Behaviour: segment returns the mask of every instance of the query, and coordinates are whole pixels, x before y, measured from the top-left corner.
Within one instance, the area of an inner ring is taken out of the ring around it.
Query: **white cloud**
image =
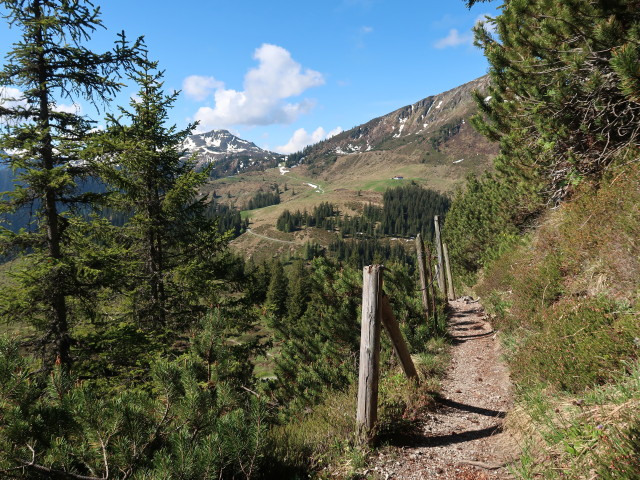
[[[326,139],[328,139],[343,132],[343,131],[342,127],[336,127],[328,133],[327,134],[325,138]]]
[[[244,79],[244,90],[225,89],[221,82],[216,82],[214,95],[215,107],[200,107],[193,118],[200,121],[200,129],[219,128],[228,128],[232,125],[252,125],[289,124],[305,113],[311,110],[315,104],[310,98],[288,103],[286,99],[300,95],[307,89],[325,84],[322,73],[309,69],[303,71],[300,64],[292,59],[291,54],[285,49],[276,45],[264,44],[254,52],[254,57],[258,62],[258,66],[248,71]]]
[[[26,107],[27,103],[23,96],[22,92],[19,89],[11,87],[5,87],[1,86],[0,89],[0,104],[6,108],[12,108],[17,106],[21,106]]]
[[[12,87],[0,87],[0,104],[6,108],[10,108],[18,106],[27,107],[28,104],[22,93],[19,89]],[[75,102],[71,104],[57,103],[52,106],[52,110],[57,112],[77,114],[81,114],[83,110],[82,105]]]
[[[439,39],[434,45],[436,48],[441,49],[463,45],[472,45],[474,38],[473,32],[470,31],[466,33],[460,33],[458,29],[452,28],[446,37]],[[494,23],[490,21],[488,14],[481,14],[474,20],[474,27],[484,23],[485,28],[490,32],[495,32],[495,27]]]
[[[319,127],[311,133],[309,133],[303,128],[296,130],[286,145],[276,147],[275,150],[280,153],[289,154],[297,152],[309,145],[317,143],[321,141],[332,137],[343,131],[342,127],[337,127],[328,133],[321,127]]]
[[[211,94],[214,90],[225,87],[223,83],[218,81],[214,78],[197,75],[192,75],[185,78],[182,85],[182,89],[188,97],[198,101],[202,101]]]
[[[81,105],[76,103],[72,103],[71,105],[59,103],[54,106],[53,110],[58,112],[74,114],[80,115],[82,112],[82,107]]]
[[[27,108],[28,104],[21,91],[17,88],[0,86],[0,106],[1,106],[7,109],[22,108]],[[0,119],[0,126],[16,125],[19,124],[20,120],[15,118],[11,119],[3,115]],[[16,152],[11,152],[7,151],[7,153],[14,153]]]
[[[451,29],[446,37],[439,40],[435,43],[435,48],[442,49],[467,44],[472,44],[473,40],[473,34],[470,32],[461,35],[457,29]]]
[[[362,49],[366,47],[365,38],[374,32],[374,28],[370,26],[361,26],[358,30],[355,36],[355,47],[358,49]]]

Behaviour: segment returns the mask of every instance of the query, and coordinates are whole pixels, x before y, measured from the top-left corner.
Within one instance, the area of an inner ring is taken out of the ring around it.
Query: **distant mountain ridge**
[[[427,152],[432,151],[437,152],[440,156],[456,161],[469,156],[470,153],[493,157],[497,152],[497,146],[491,143],[472,128],[467,120],[478,111],[472,96],[473,91],[485,92],[489,82],[487,75],[445,92],[427,97],[413,104],[403,107],[306,148],[302,151],[289,156],[289,164],[306,164],[316,168],[319,173],[332,164],[337,158],[352,155],[360,156],[377,151],[395,152],[410,160],[420,161]]]
[[[213,177],[227,176],[249,171],[262,170],[275,166],[285,158],[283,155],[260,148],[251,142],[240,138],[223,129],[221,129],[192,135],[187,138],[183,145],[188,155],[196,155],[198,167],[213,163]]]

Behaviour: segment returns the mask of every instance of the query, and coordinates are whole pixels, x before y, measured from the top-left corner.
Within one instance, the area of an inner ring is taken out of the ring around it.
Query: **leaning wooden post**
[[[424,245],[421,234],[416,235],[416,246],[418,270],[419,269],[420,285],[423,309],[428,323],[429,316],[429,302],[428,283],[426,271]]]
[[[364,443],[369,443],[373,441],[375,435],[374,431],[377,420],[377,409],[380,343],[382,275],[383,267],[380,265],[364,266],[363,274],[362,317],[358,392],[356,420],[357,424],[357,432],[359,440]]]
[[[448,299],[454,301],[456,298],[452,277],[451,271],[448,251],[447,244],[443,244],[443,250],[445,266],[447,278],[447,282],[449,295]]]
[[[445,281],[445,273],[444,268],[443,251],[439,218],[439,216],[434,216],[435,238],[436,248],[438,260],[438,269],[437,273],[438,277],[438,285],[445,298],[448,298],[446,282]]]
[[[391,306],[388,297],[383,293],[381,306],[382,314],[382,323],[391,340],[395,352],[399,360],[404,373],[408,379],[418,381],[418,375],[411,357],[406,343],[400,329],[398,322],[393,314]]]

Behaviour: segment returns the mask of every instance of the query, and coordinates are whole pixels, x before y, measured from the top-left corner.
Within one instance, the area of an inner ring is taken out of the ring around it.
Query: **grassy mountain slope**
[[[459,153],[471,154],[492,153],[493,149],[486,151],[486,142],[477,134],[470,132],[474,139],[473,152],[456,150],[457,140],[448,144],[447,139],[453,140],[458,130],[465,131],[466,120],[470,113],[477,111],[470,95],[475,90],[484,91],[487,87],[488,77],[482,77],[443,93],[428,97],[414,104],[400,108],[386,115],[374,119],[307,148],[298,155],[293,155],[291,159],[299,159],[305,164],[318,167],[326,160],[332,160],[332,156],[340,157],[345,155],[362,154],[373,151],[393,151],[410,158],[419,159],[428,149],[423,148],[426,140],[433,148],[438,147],[448,156],[455,156]]]
[[[385,190],[388,180],[396,176],[418,181],[429,187],[442,191],[450,191],[456,183],[470,171],[484,170],[498,150],[471,127],[467,119],[478,110],[471,97],[473,90],[483,91],[487,85],[487,77],[482,77],[473,81],[441,94],[428,97],[412,105],[407,106],[358,126],[308,148],[299,155],[292,156],[290,160],[299,160],[315,177],[345,188],[361,188],[369,190]]]

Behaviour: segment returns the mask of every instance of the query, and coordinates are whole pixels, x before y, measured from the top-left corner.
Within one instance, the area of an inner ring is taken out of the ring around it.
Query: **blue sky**
[[[273,0],[263,2],[243,0],[227,1],[195,0],[113,0],[98,2],[101,6],[103,21],[108,30],[96,32],[92,44],[95,49],[107,48],[118,31],[124,30],[130,38],[145,35],[150,58],[159,61],[159,68],[165,69],[165,88],[182,90],[171,114],[171,122],[183,128],[189,121],[200,120],[200,132],[222,127],[264,148],[289,153],[341,130],[345,130],[428,96],[442,92],[485,74],[487,64],[480,50],[473,46],[470,29],[484,14],[495,15],[497,3],[482,3],[468,11],[461,0],[432,1],[350,0],[327,0],[320,2]],[[6,53],[17,32],[0,27],[0,52]],[[116,102],[125,103],[136,90],[135,84],[125,87]],[[78,101],[81,111],[100,121],[100,117],[90,106]]]

